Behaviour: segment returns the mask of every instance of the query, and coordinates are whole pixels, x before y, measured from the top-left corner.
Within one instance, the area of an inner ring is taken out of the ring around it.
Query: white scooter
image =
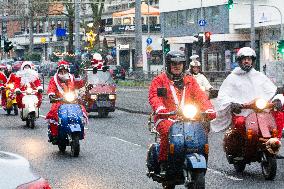
[[[24,106],[25,107],[21,109],[21,119],[24,121],[26,121],[26,126],[32,128],[32,130],[35,126],[35,121],[38,117],[39,119],[39,108],[37,107],[38,101],[38,99],[36,95],[37,90],[33,90],[33,89],[29,87],[26,89],[27,90],[23,92],[24,96],[22,99],[22,102]]]

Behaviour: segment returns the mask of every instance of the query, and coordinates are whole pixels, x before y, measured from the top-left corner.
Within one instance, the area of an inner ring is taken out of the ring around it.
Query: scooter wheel
[[[262,170],[263,176],[264,176],[266,180],[274,180],[275,176],[276,176],[277,168],[277,163],[276,158],[277,157],[266,154],[263,154],[262,160],[261,163]]]
[[[71,156],[76,157],[80,156],[79,155],[80,150],[79,135],[74,135],[72,136],[71,149]]]

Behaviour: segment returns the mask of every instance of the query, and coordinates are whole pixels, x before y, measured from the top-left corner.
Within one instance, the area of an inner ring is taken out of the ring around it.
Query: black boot
[[[160,164],[160,173],[161,177],[165,177],[166,176],[167,166],[167,162],[165,161],[161,161]]]

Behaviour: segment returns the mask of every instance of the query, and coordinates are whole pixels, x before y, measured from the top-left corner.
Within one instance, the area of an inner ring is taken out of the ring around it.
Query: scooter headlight
[[[109,96],[110,101],[111,100],[115,100],[116,99],[116,95],[112,95],[114,94],[110,95]]]
[[[91,99],[93,100],[97,100],[98,96],[95,94],[93,95],[91,95]]]
[[[267,106],[268,102],[266,100],[262,99],[257,99],[255,103],[256,107],[261,110],[265,109]]]
[[[70,92],[69,92],[65,94],[64,98],[69,102],[71,102],[75,100],[75,94]]]
[[[27,88],[26,92],[29,94],[31,94],[33,91],[33,89],[31,88]]]
[[[189,119],[193,119],[196,115],[198,111],[199,110],[195,107],[197,106],[191,105],[185,105],[182,110],[183,111],[183,115],[187,118]]]

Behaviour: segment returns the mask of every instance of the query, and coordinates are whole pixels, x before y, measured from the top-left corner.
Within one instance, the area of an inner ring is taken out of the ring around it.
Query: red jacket
[[[183,94],[183,90],[177,89],[179,88],[174,87],[174,82],[169,79],[165,73],[163,73],[158,76],[154,78],[149,89],[149,101],[152,108],[154,112],[157,112],[162,109],[166,109],[169,111],[176,111],[177,108],[175,100],[175,96],[172,91],[173,91],[173,87],[176,94],[176,96],[178,100],[178,104],[180,104],[182,99]],[[208,97],[200,88],[198,84],[194,78],[188,75],[185,75],[183,79],[184,81],[185,91],[184,104],[195,104],[201,111],[205,111],[209,109],[213,109],[213,107],[211,103],[208,99]],[[163,87],[167,89],[167,93],[166,97],[158,97],[157,92],[157,88],[160,88]]]
[[[83,87],[85,83],[83,80],[81,80],[75,79],[73,75],[69,74],[70,75],[70,79],[65,82],[66,83],[61,82],[57,74],[55,74],[54,77],[51,78],[49,84],[47,94],[49,95],[47,96],[54,95],[58,98],[63,97],[64,92],[70,91],[74,91],[75,89],[79,89]]]
[[[6,84],[7,80],[7,79],[6,75],[2,72],[0,72],[0,87],[4,86]]]

